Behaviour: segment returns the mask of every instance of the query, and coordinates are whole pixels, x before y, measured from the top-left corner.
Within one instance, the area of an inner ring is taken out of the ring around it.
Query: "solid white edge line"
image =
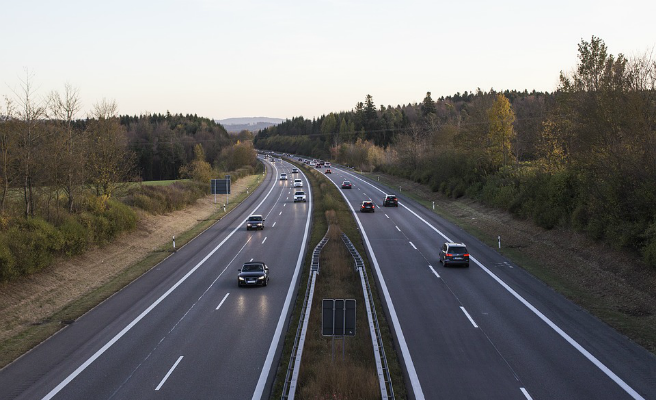
[[[215,310],[218,310],[223,304],[228,297],[230,293],[227,293],[219,304],[216,308]]]
[[[413,391],[416,399],[421,400],[425,399],[407,344],[397,315],[387,287],[386,283],[367,235],[358,216],[353,207],[346,197],[343,191],[340,191],[353,214],[359,227],[367,248],[371,257],[371,261],[378,277],[380,286],[386,301],[391,319],[402,354]],[[333,182],[336,186],[338,185]]]
[[[308,207],[307,220],[304,235],[295,270],[287,292],[284,306],[282,311],[268,352],[253,395],[251,400],[256,400],[262,398],[266,382],[270,372],[277,347],[280,339],[292,298],[298,277],[302,264],[307,243],[312,212],[312,194],[310,186],[308,184]],[[305,178],[305,173],[301,173]]]
[[[180,362],[183,358],[183,356],[180,356],[164,377],[157,387],[154,389],[157,391],[161,390],[160,389],[169,377]]]
[[[612,380],[624,390],[633,398],[637,400],[643,400],[645,399],[619,377],[560,328],[510,287],[487,268],[477,261],[474,257],[470,256],[470,260],[472,260],[482,269],[503,287],[557,333]],[[410,212],[445,239],[446,241],[451,242],[452,240],[428,222],[406,206],[402,204],[400,205]],[[382,192],[381,190],[363,179],[351,174],[350,175],[365,183]]]
[[[106,351],[123,336],[147,315],[160,303],[167,297],[202,265],[228,240],[244,225],[248,217],[246,217],[236,228],[195,266],[177,282],[163,294],[129,324],[74,371],[65,379],[61,382],[46,395],[43,400],[50,400]],[[269,191],[262,201],[254,208],[252,214],[260,207],[269,196],[276,185],[275,180]],[[277,175],[277,168],[273,165],[276,172]]]
[[[463,306],[460,306],[460,308],[467,318],[468,318],[472,325],[476,328],[478,328],[478,326],[466,310]]]

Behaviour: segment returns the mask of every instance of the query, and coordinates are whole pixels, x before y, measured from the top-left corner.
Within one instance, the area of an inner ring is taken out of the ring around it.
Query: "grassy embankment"
[[[62,328],[68,323],[75,320],[88,311],[152,268],[173,253],[172,242],[167,239],[156,248],[139,261],[120,270],[107,281],[100,286],[87,291],[83,295],[67,304],[52,314],[31,325],[23,327],[19,333],[0,342],[0,367],[3,367]],[[229,204],[225,211],[222,207],[218,207],[214,213],[191,228],[176,236],[176,248],[179,249],[219,220],[243,201],[263,180],[261,174],[244,177],[240,185],[233,185],[233,193]],[[46,274],[56,274],[56,271],[47,270],[39,273]],[[236,187],[244,187],[240,192],[234,192]],[[12,321],[0,321],[7,326]],[[163,185],[160,182],[144,184]]]
[[[280,398],[300,315],[313,250],[329,229],[329,240],[322,250],[320,262],[320,274],[317,279],[310,319],[299,376],[297,395],[300,399],[380,398],[373,352],[363,295],[358,273],[353,269],[353,260],[340,237],[341,232],[346,233],[362,256],[367,257],[357,226],[349,208],[338,189],[317,170],[303,167],[312,187],[314,204],[312,232],[301,278],[299,291],[288,331],[272,398]],[[347,338],[345,342],[337,339],[334,344],[334,362],[332,339],[321,335],[321,302],[322,298],[355,298],[357,302],[356,336]],[[377,313],[379,318],[396,398],[407,398],[401,367],[394,351],[392,338],[375,286],[372,281]],[[365,258],[370,279],[375,279]],[[346,344],[342,360],[342,344]]]

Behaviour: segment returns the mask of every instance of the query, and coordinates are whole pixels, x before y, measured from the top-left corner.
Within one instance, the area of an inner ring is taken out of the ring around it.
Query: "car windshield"
[[[262,221],[262,217],[260,216],[251,216],[250,218],[249,216],[249,221]]]
[[[345,181],[344,180],[343,185],[350,185],[350,182],[349,181]]]
[[[304,195],[304,192],[300,191],[296,192],[295,191],[295,195]]]
[[[263,271],[263,266],[260,264],[244,264],[242,268],[242,272],[250,272]]]
[[[463,254],[467,253],[467,251],[465,247],[449,247],[449,252],[455,254]]]

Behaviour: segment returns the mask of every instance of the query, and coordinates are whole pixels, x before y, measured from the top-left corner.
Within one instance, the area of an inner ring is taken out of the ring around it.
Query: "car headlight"
[[[257,278],[259,279],[257,280],[264,280],[265,278],[265,276],[261,276]]]
[[[238,280],[240,281],[244,281],[245,279],[244,278],[240,276],[239,278],[238,276]]]

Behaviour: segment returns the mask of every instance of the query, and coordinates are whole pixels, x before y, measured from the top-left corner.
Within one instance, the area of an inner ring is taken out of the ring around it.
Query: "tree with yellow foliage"
[[[511,149],[512,143],[516,135],[512,125],[515,120],[515,115],[508,99],[502,94],[498,94],[492,106],[488,111],[489,126],[488,135],[488,143],[487,150],[494,164],[505,166],[514,159]]]

